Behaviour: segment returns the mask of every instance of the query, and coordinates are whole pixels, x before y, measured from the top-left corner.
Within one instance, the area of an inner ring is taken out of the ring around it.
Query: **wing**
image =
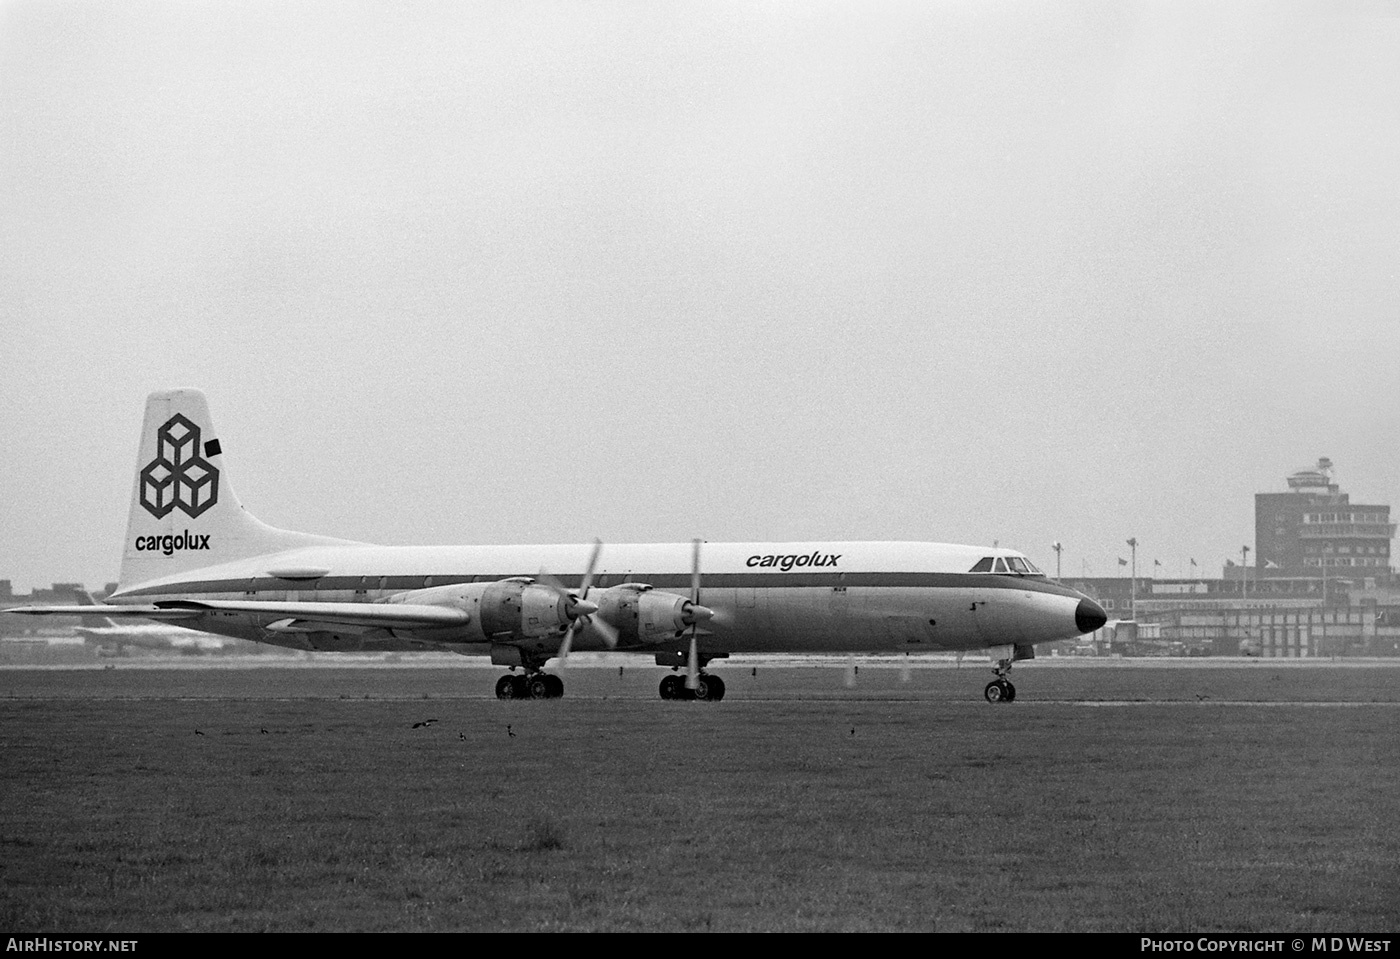
[[[165,610],[192,611],[197,614],[218,610],[285,617],[300,621],[342,625],[387,628],[419,628],[461,626],[470,622],[470,614],[464,610],[445,606],[414,604],[374,603],[218,601],[173,600],[153,604]]]
[[[11,608],[8,612],[26,615],[98,615],[126,618],[136,617],[160,620],[175,620],[198,617],[212,611],[228,611],[288,618],[297,621],[377,628],[418,628],[460,626],[470,622],[470,614],[463,610],[443,606],[400,604],[173,600],[138,606],[101,605],[97,606],[32,606]]]

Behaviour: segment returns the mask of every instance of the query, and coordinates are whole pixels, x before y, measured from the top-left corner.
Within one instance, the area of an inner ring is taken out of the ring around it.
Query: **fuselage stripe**
[[[1077,597],[1075,590],[1039,577],[989,574],[905,572],[870,572],[818,573],[805,571],[786,573],[715,573],[703,575],[702,588],[730,589],[855,588],[918,588],[1003,589]],[[272,577],[208,579],[136,587],[112,596],[110,602],[153,596],[299,591],[304,599],[323,591],[381,591],[396,592],[457,584],[494,582],[531,573],[514,572],[468,576],[451,574],[370,576],[327,576],[314,580],[289,581]],[[592,588],[604,589],[630,582],[649,584],[653,589],[690,593],[689,573],[645,573],[599,575]]]

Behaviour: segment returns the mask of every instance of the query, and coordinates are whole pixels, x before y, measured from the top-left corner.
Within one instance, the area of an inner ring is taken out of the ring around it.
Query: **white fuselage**
[[[816,542],[804,543],[705,543],[702,548],[699,602],[715,614],[698,632],[704,652],[930,652],[1040,643],[1078,636],[1075,614],[1084,596],[1039,575],[969,572],[983,557],[1021,554],[983,547],[911,542]],[[107,601],[113,604],[146,604],[179,600],[373,604],[407,601],[451,605],[469,585],[550,574],[572,590],[579,588],[593,545],[452,546],[448,547],[314,546],[220,564],[125,587]],[[364,650],[435,648],[482,654],[505,638],[484,633],[480,615],[464,625],[440,628],[374,628],[278,629],[284,615],[222,608],[181,624],[219,634],[298,648]],[[587,598],[597,603],[625,584],[647,584],[654,593],[691,597],[692,543],[673,544],[610,544],[603,548]],[[627,635],[617,648],[657,652],[682,641],[682,630]],[[584,628],[573,648],[603,649],[602,636]],[[547,654],[558,635],[542,636],[535,649]]]

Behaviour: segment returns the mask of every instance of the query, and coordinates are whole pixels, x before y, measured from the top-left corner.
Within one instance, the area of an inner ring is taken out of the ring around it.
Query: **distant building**
[[[1098,653],[1119,652],[1128,655],[1245,655],[1269,658],[1305,658],[1351,656],[1400,656],[1400,585],[1372,585],[1339,578],[1323,600],[1323,580],[1316,574],[1310,577],[1283,577],[1246,582],[1243,578],[1166,580],[1138,577],[1135,590],[1131,578],[1065,578],[1062,582],[1099,600],[1109,617],[1109,623],[1089,640]]]
[[[1352,504],[1331,478],[1332,462],[1322,457],[1314,469],[1302,470],[1287,477],[1288,492],[1256,494],[1255,578],[1312,576],[1337,573],[1349,576],[1386,576],[1393,572],[1391,545],[1397,526],[1390,521],[1390,506]]]

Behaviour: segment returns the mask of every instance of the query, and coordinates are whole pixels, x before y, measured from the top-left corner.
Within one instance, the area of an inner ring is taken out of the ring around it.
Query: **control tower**
[[[1390,521],[1390,506],[1352,504],[1332,478],[1333,462],[1324,457],[1312,468],[1298,471],[1286,477],[1288,492],[1256,494],[1256,574],[1263,577],[1322,576],[1324,571],[1354,575],[1381,575],[1393,572],[1391,545],[1397,526]]]

